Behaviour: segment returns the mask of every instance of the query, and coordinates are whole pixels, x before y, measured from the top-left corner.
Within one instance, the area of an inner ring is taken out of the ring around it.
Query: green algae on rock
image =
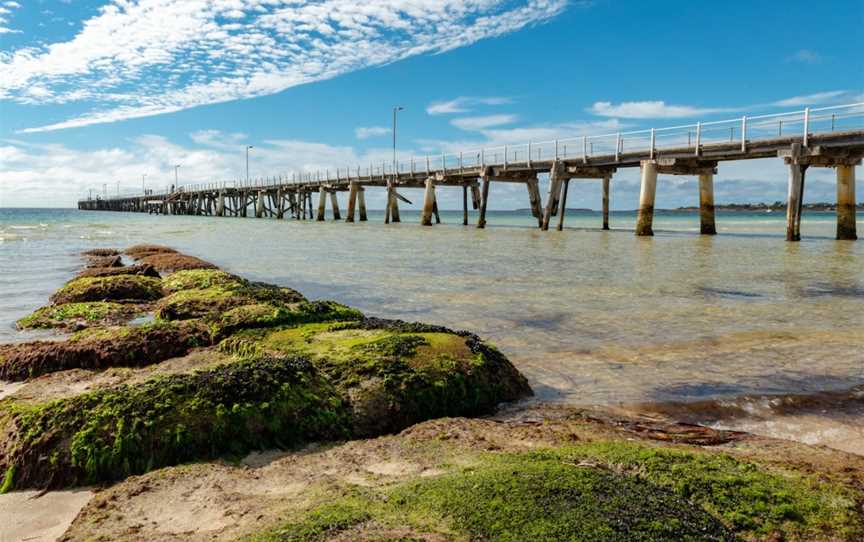
[[[138,275],[160,279],[160,275],[153,266],[146,264],[134,264],[134,265],[115,267],[89,267],[82,270],[74,278],[91,277],[103,277],[121,275]]]
[[[4,484],[10,487],[58,487],[115,480],[163,466],[226,455],[240,456],[252,450],[290,446],[301,442],[340,439],[350,435],[347,411],[329,383],[303,358],[268,358],[223,365],[194,373],[155,378],[138,385],[121,385],[39,405],[18,405],[8,399],[3,401],[0,419],[7,435],[0,456],[0,468],[11,480]]]
[[[222,350],[242,355],[276,352],[287,355],[307,356],[345,395],[352,407],[355,436],[365,436],[397,431],[423,420],[444,416],[489,414],[502,402],[516,400],[532,394],[527,381],[497,349],[488,345],[471,333],[458,333],[443,327],[375,319],[310,324],[269,331],[256,331],[237,334],[219,343]]]
[[[786,472],[724,454],[698,449],[664,449],[644,443],[610,440],[596,444],[555,446],[533,452],[500,453],[461,451],[469,467],[452,466],[437,476],[419,477],[395,485],[342,487],[335,499],[332,491],[282,525],[246,538],[251,542],[315,542],[329,540],[388,541],[387,533],[413,533],[412,540],[478,540],[515,542],[525,540],[669,541],[738,540],[858,540],[864,532],[854,493],[847,488],[827,486],[815,476]],[[450,444],[437,445],[446,450]]]
[[[76,368],[91,369],[102,369],[110,367],[130,367],[147,365],[187,353],[191,348],[209,345],[211,340],[211,329],[199,322],[156,323],[139,326],[92,328],[75,333],[68,341],[40,341],[18,344],[0,345],[0,379],[19,381],[53,372]]]
[[[0,379],[22,380],[69,369],[99,370],[152,365],[221,340],[221,351],[236,354],[232,361],[189,374],[153,378],[144,382],[116,384],[45,403],[15,403],[14,395],[0,403],[0,433],[9,437],[0,449],[0,459],[12,488],[39,485],[59,486],[109,480],[179,462],[245,452],[258,447],[377,434],[403,429],[412,423],[436,416],[492,413],[498,403],[531,394],[526,381],[501,354],[472,335],[432,326],[366,319],[361,312],[332,301],[308,301],[293,289],[249,281],[215,269],[177,270],[161,280],[134,275],[76,278],[52,297],[57,304],[32,317],[32,321],[71,316],[104,320],[110,309],[142,300],[156,300],[156,321],[144,325],[88,328],[59,343],[46,341],[0,347]],[[131,251],[135,257],[177,259],[192,258],[162,247],[143,246]],[[225,356],[212,349],[215,358]]]
[[[85,277],[74,279],[66,284],[51,297],[51,301],[55,304],[95,301],[150,301],[160,298],[163,294],[160,280],[150,277],[138,275],[119,274],[110,276],[90,277]]]
[[[17,321],[18,329],[45,328],[54,328],[75,330],[96,325],[115,325],[129,320],[140,312],[140,308],[131,304],[101,301],[92,301],[88,302],[68,303],[57,305],[51,305],[38,309],[30,315]]]

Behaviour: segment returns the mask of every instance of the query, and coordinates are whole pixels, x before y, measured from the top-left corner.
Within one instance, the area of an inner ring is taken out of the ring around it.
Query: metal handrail
[[[674,126],[591,135],[584,135],[545,141],[530,141],[522,144],[485,147],[435,156],[410,157],[393,165],[383,162],[379,165],[337,167],[333,170],[302,171],[278,176],[254,179],[250,182],[242,181],[223,181],[211,183],[197,183],[176,187],[174,191],[167,190],[131,196],[114,196],[95,199],[112,200],[151,196],[159,197],[177,193],[230,188],[262,189],[275,186],[289,186],[293,185],[318,186],[336,181],[347,181],[361,177],[364,172],[366,178],[380,177],[384,179],[424,171],[454,171],[469,167],[529,165],[534,161],[561,159],[580,159],[586,162],[597,156],[613,156],[617,159],[624,152],[649,152],[650,157],[659,151],[673,147],[692,148],[697,156],[703,146],[716,143],[740,143],[742,150],[751,142],[774,137],[793,137],[799,134],[805,147],[810,136],[835,131],[837,125],[849,119],[864,117],[864,102],[805,109],[795,111],[757,115]],[[747,137],[770,130],[772,135],[757,138]],[[830,120],[830,130],[813,130]]]

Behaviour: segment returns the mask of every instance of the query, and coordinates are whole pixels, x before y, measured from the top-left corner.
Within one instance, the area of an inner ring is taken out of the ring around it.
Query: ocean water
[[[568,212],[565,232],[540,232],[528,212],[490,212],[486,230],[461,226],[461,212],[442,212],[443,225],[421,228],[417,212],[402,211],[403,223],[384,226],[382,213],[371,212],[369,223],[346,223],[240,218],[217,218],[58,210],[0,209],[0,343],[33,339],[33,335],[15,330],[14,321],[47,302],[47,297],[81,267],[80,250],[97,247],[122,247],[141,242],[166,244],[208,260],[240,275],[296,288],[311,298],[336,299],[376,316],[416,320],[472,330],[498,345],[528,377],[539,399],[583,405],[606,405],[723,400],[745,396],[804,394],[855,388],[864,382],[864,242],[835,242],[833,213],[810,213],[804,215],[801,243],[785,243],[783,213],[717,213],[718,237],[699,236],[697,213],[660,212],[655,220],[655,238],[634,237],[635,212],[612,213],[612,231],[601,232],[599,212]]]

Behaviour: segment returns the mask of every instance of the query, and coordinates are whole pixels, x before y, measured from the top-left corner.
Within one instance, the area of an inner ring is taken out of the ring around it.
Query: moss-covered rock
[[[177,250],[170,247],[152,244],[137,244],[129,247],[123,250],[123,253],[135,259],[139,259],[154,254],[177,253]]]
[[[87,268],[114,268],[123,266],[122,259],[119,255],[110,255],[108,256],[89,256],[87,259]]]
[[[182,270],[201,269],[216,269],[215,265],[195,257],[176,253],[156,253],[142,257],[140,256],[134,257],[139,263],[151,265],[161,273],[170,273]]]
[[[121,385],[39,405],[18,405],[7,400],[1,402],[0,429],[6,436],[0,448],[0,472],[6,472],[7,487],[55,487],[107,481],[186,461],[228,455],[239,456],[252,450],[289,446],[302,442],[345,438],[350,432],[347,411],[329,383],[303,358],[265,358],[225,365],[195,373],[156,378],[139,385]]]
[[[371,435],[397,431],[419,421],[442,416],[468,416],[492,413],[499,403],[518,399],[532,394],[527,381],[500,352],[468,332],[457,333],[443,327],[373,319],[342,321],[331,324],[312,324],[266,332],[255,331],[236,334],[220,343],[221,350],[247,356],[270,352],[307,356],[340,389],[352,406],[355,435]]]
[[[276,325],[280,323],[290,323],[287,319],[283,322],[279,315],[289,312],[298,312],[290,306],[306,300],[304,296],[294,290],[263,283],[251,282],[218,270],[204,269],[200,270],[186,270],[173,273],[166,278],[163,283],[164,289],[170,294],[157,304],[156,318],[167,320],[183,320],[195,318],[207,318],[218,323],[223,327],[227,326],[235,329],[247,322],[253,327],[257,324],[266,325]],[[220,322],[226,314],[232,311],[224,323]],[[235,310],[245,306],[246,310]]]
[[[282,525],[247,538],[258,542],[313,542],[329,540],[396,540],[385,533],[417,533],[420,540],[479,540],[490,541],[554,540],[623,541],[733,540],[858,541],[864,533],[855,491],[838,484],[830,484],[811,474],[791,472],[704,449],[670,449],[607,437],[603,442],[578,445],[561,445],[532,452],[478,453],[459,449],[458,442],[437,445],[440,455],[458,454],[469,467],[451,465],[437,476],[416,476],[406,482],[368,487],[342,487],[338,494],[328,486],[326,495]],[[507,434],[513,427],[504,423],[499,430]],[[406,447],[408,458],[417,453]]]
[[[90,302],[70,303],[48,306],[38,309],[32,314],[17,321],[18,329],[45,328],[54,328],[70,330],[78,330],[97,325],[116,325],[128,321],[141,312],[141,307],[131,304],[124,304],[113,302],[94,301]]]
[[[247,284],[246,280],[221,270],[215,269],[198,269],[194,270],[183,270],[172,273],[165,277],[163,281],[163,287],[166,292],[171,293],[177,292],[183,290],[201,290],[215,287],[228,288],[241,288]]]
[[[66,341],[41,341],[0,346],[0,379],[18,381],[48,373],[70,369],[102,369],[110,367],[127,367],[147,365],[187,353],[191,348],[209,345],[211,341],[211,329],[200,322],[180,322],[176,323],[155,323],[139,326],[93,328],[78,332]]]
[[[51,301],[55,304],[96,301],[150,301],[160,298],[163,294],[160,281],[151,277],[136,275],[121,274],[119,275],[92,277],[84,277],[75,279],[66,284],[51,297]]]
[[[82,251],[81,254],[82,256],[89,257],[93,256],[96,257],[113,256],[117,256],[122,255],[120,251],[116,249],[106,248],[98,248]]]
[[[106,267],[86,268],[79,272],[75,278],[90,277],[103,277],[121,275],[136,275],[155,278],[160,278],[160,274],[153,266],[146,264],[133,264],[135,265],[116,267]]]

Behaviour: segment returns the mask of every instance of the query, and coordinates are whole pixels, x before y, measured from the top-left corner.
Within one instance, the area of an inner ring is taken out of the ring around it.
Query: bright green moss
[[[190,374],[180,374],[156,378],[137,385],[126,385],[94,391],[40,405],[10,407],[19,437],[12,452],[5,458],[15,470],[11,476],[16,486],[64,485],[115,480],[162,466],[223,455],[238,456],[255,449],[290,446],[301,442],[342,438],[350,434],[346,407],[327,382],[319,378],[307,361],[300,358],[263,358],[224,365]]]
[[[324,541],[340,533],[346,539],[366,540],[361,534],[365,525],[379,525],[422,533],[449,535],[447,539],[519,542],[528,540],[625,541],[731,541],[737,539],[722,523],[702,509],[647,481],[609,471],[548,460],[537,461],[527,455],[489,456],[478,467],[376,490],[360,490],[313,509],[294,522],[252,539],[257,541],[304,542]]]
[[[120,321],[133,317],[137,309],[133,306],[111,302],[94,301],[94,302],[67,303],[59,305],[52,305],[40,308],[30,315],[17,321],[18,327],[22,329],[31,328],[75,327],[77,325],[89,325],[109,321]]]
[[[531,540],[629,541],[726,540],[753,539],[773,535],[783,540],[861,540],[861,519],[850,491],[831,486],[806,475],[777,472],[718,453],[661,449],[634,443],[609,442],[529,453],[509,454],[480,453],[475,467],[457,469],[443,475],[375,489],[355,488],[334,499],[329,489],[324,503],[299,515],[286,525],[250,538],[258,542],[318,542],[340,535],[345,539],[380,540],[366,535],[371,525],[432,534],[449,539],[500,542]]]
[[[135,300],[144,301],[155,300],[162,296],[162,285],[160,279],[138,275],[114,275],[99,277],[84,277],[72,280],[65,285],[52,296],[52,301],[56,304],[79,302],[113,300]]]
[[[224,289],[230,289],[239,288],[244,286],[249,283],[243,279],[220,270],[210,269],[196,269],[194,270],[183,270],[172,273],[163,279],[163,288],[168,292],[177,292],[183,290],[201,290],[216,287],[220,287]]]
[[[802,540],[809,540],[826,531],[831,531],[851,540],[864,535],[861,516],[855,509],[856,497],[840,486],[825,483],[799,474],[773,471],[754,463],[739,460],[724,454],[697,454],[679,450],[654,448],[625,443],[602,443],[574,448],[563,455],[557,453],[553,456],[577,462],[584,458],[599,460],[613,468],[625,468],[656,484],[669,489],[683,498],[698,503],[738,531],[764,536],[776,531],[794,533]]]

